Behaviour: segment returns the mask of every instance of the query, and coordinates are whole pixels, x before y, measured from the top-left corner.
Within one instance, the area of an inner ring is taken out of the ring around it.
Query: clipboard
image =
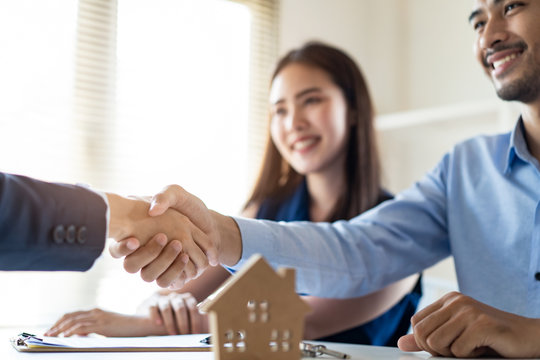
[[[40,338],[32,334],[26,333],[22,333],[17,336],[10,339],[12,345],[18,352],[207,352],[212,351],[212,346],[201,342],[209,334],[180,335],[137,337],[108,337],[71,337],[67,338],[57,337],[46,337]]]

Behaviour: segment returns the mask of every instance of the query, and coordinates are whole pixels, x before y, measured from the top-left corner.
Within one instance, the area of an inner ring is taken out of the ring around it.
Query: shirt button
[[[58,244],[62,244],[64,240],[66,234],[65,229],[63,225],[58,225],[54,228],[53,233],[53,238],[54,242]]]
[[[537,272],[535,275],[535,279],[538,281],[540,281],[540,272]]]
[[[73,225],[71,225],[67,227],[66,236],[66,242],[70,244],[72,244],[75,242],[76,236],[76,227]]]

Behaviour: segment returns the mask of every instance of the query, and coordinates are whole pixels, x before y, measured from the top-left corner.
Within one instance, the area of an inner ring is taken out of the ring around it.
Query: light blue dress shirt
[[[302,222],[285,223],[237,218],[243,241],[243,255],[238,267],[253,254],[260,253],[274,266],[290,266],[297,269],[297,291],[323,297],[351,297],[364,295],[411,274],[417,273],[453,254],[460,291],[480,301],[503,310],[530,317],[540,317],[540,277],[540,166],[527,149],[521,118],[511,133],[492,136],[479,136],[459,144],[443,157],[439,164],[420,181],[391,200],[349,221],[339,221],[331,224]]]

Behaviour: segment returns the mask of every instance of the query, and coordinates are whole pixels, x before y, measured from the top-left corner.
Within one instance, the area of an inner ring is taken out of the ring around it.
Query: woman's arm
[[[157,335],[167,335],[167,330],[163,324],[158,325],[153,322],[150,317],[127,315],[106,311],[99,309],[75,312],[66,314],[59,319],[49,330],[45,332],[44,336],[57,336],[61,334],[67,337],[74,335],[80,335],[84,336],[93,333],[111,337],[133,337]]]
[[[345,299],[333,299],[308,296],[302,297],[311,307],[313,311],[306,316],[304,339],[316,339],[343,331],[366,323],[380,316],[390,309],[396,304],[415,287],[419,275],[416,274],[394,283],[374,293],[361,297]]]

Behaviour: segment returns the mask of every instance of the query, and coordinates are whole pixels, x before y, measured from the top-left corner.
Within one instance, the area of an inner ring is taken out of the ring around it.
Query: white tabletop
[[[118,360],[125,359],[133,360],[142,359],[165,360],[169,359],[180,360],[184,359],[197,360],[211,360],[215,358],[211,352],[123,352],[89,353],[75,352],[53,353],[19,352],[12,347],[9,339],[21,332],[21,329],[5,328],[0,328],[0,360],[16,360],[23,359],[40,360],[45,359],[50,360],[54,359],[65,360],[73,359],[82,360],[98,360],[109,359]],[[351,359],[365,360],[374,359],[425,360],[431,356],[427,353],[405,353],[400,351],[396,348],[386,347],[380,347],[338,343],[318,342],[309,341],[309,343],[318,344],[323,344],[330,349],[343,352],[351,355]],[[316,357],[322,359],[331,359],[331,357],[326,356]]]
[[[5,360],[10,360],[29,359],[33,360],[52,359],[66,360],[70,359],[85,360],[103,360],[103,358],[116,360],[125,359],[133,360],[142,359],[164,360],[169,359],[180,360],[184,359],[197,360],[210,360],[214,359],[212,352],[118,352],[96,353],[67,352],[61,353],[26,353],[16,351],[12,346],[9,339],[19,333],[21,329],[0,328],[0,359]],[[330,349],[340,351],[351,355],[351,359],[365,360],[370,359],[388,359],[411,360],[425,360],[431,356],[427,353],[405,353],[400,351],[396,348],[334,343],[317,342],[309,341],[310,343],[326,345]],[[317,358],[326,359],[332,358],[327,356],[322,356]]]

